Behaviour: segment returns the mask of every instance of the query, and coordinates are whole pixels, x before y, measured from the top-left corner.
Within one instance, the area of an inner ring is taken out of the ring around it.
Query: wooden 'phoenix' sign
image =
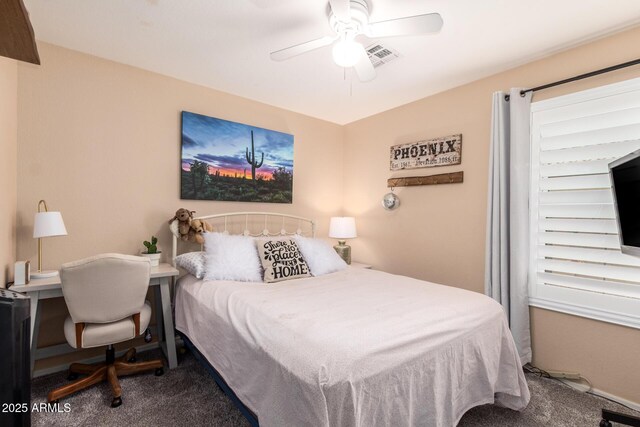
[[[445,166],[461,164],[462,134],[456,134],[417,142],[413,143],[391,146],[390,151],[390,171],[428,167]]]

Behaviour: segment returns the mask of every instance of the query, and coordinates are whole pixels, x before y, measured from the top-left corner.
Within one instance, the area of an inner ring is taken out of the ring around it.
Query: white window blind
[[[640,328],[640,259],[621,253],[610,179],[608,172],[608,163],[640,148],[640,78],[629,81],[539,102],[532,104],[531,129],[532,135],[530,208],[531,222],[530,271],[530,304],[551,309]]]

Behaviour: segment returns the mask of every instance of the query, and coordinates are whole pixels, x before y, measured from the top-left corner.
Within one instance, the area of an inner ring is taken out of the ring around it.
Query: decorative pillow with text
[[[256,244],[261,262],[264,269],[264,282],[269,283],[310,276],[309,268],[302,255],[296,243],[293,239],[285,239],[281,240],[256,240]]]

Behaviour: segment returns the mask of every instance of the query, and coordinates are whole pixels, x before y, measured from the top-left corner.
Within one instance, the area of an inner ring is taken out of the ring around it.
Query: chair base
[[[163,374],[163,362],[159,359],[141,362],[131,363],[129,361],[135,358],[136,350],[133,348],[129,349],[123,357],[115,358],[113,346],[109,346],[106,353],[106,361],[102,363],[90,365],[91,364],[72,363],[69,368],[69,379],[75,379],[79,375],[88,375],[78,380],[49,392],[48,397],[48,403],[55,402],[62,398],[101,382],[108,381],[111,387],[113,394],[113,400],[111,406],[116,407],[122,403],[122,390],[118,380],[118,376],[123,376],[135,374],[151,370],[155,370],[156,376]]]

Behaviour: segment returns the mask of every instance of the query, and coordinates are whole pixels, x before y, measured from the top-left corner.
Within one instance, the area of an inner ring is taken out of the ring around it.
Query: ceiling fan
[[[444,22],[438,13],[425,14],[383,21],[373,23],[369,22],[369,8],[366,0],[329,0],[330,10],[329,17],[329,24],[336,34],[332,36],[327,36],[285,48],[271,53],[270,58],[275,61],[283,61],[304,53],[335,43],[333,47],[333,59],[337,65],[347,68],[354,67],[360,81],[366,82],[376,78],[376,72],[363,45],[355,40],[356,36],[363,35],[369,38],[377,38],[399,36],[418,35],[439,32]]]

